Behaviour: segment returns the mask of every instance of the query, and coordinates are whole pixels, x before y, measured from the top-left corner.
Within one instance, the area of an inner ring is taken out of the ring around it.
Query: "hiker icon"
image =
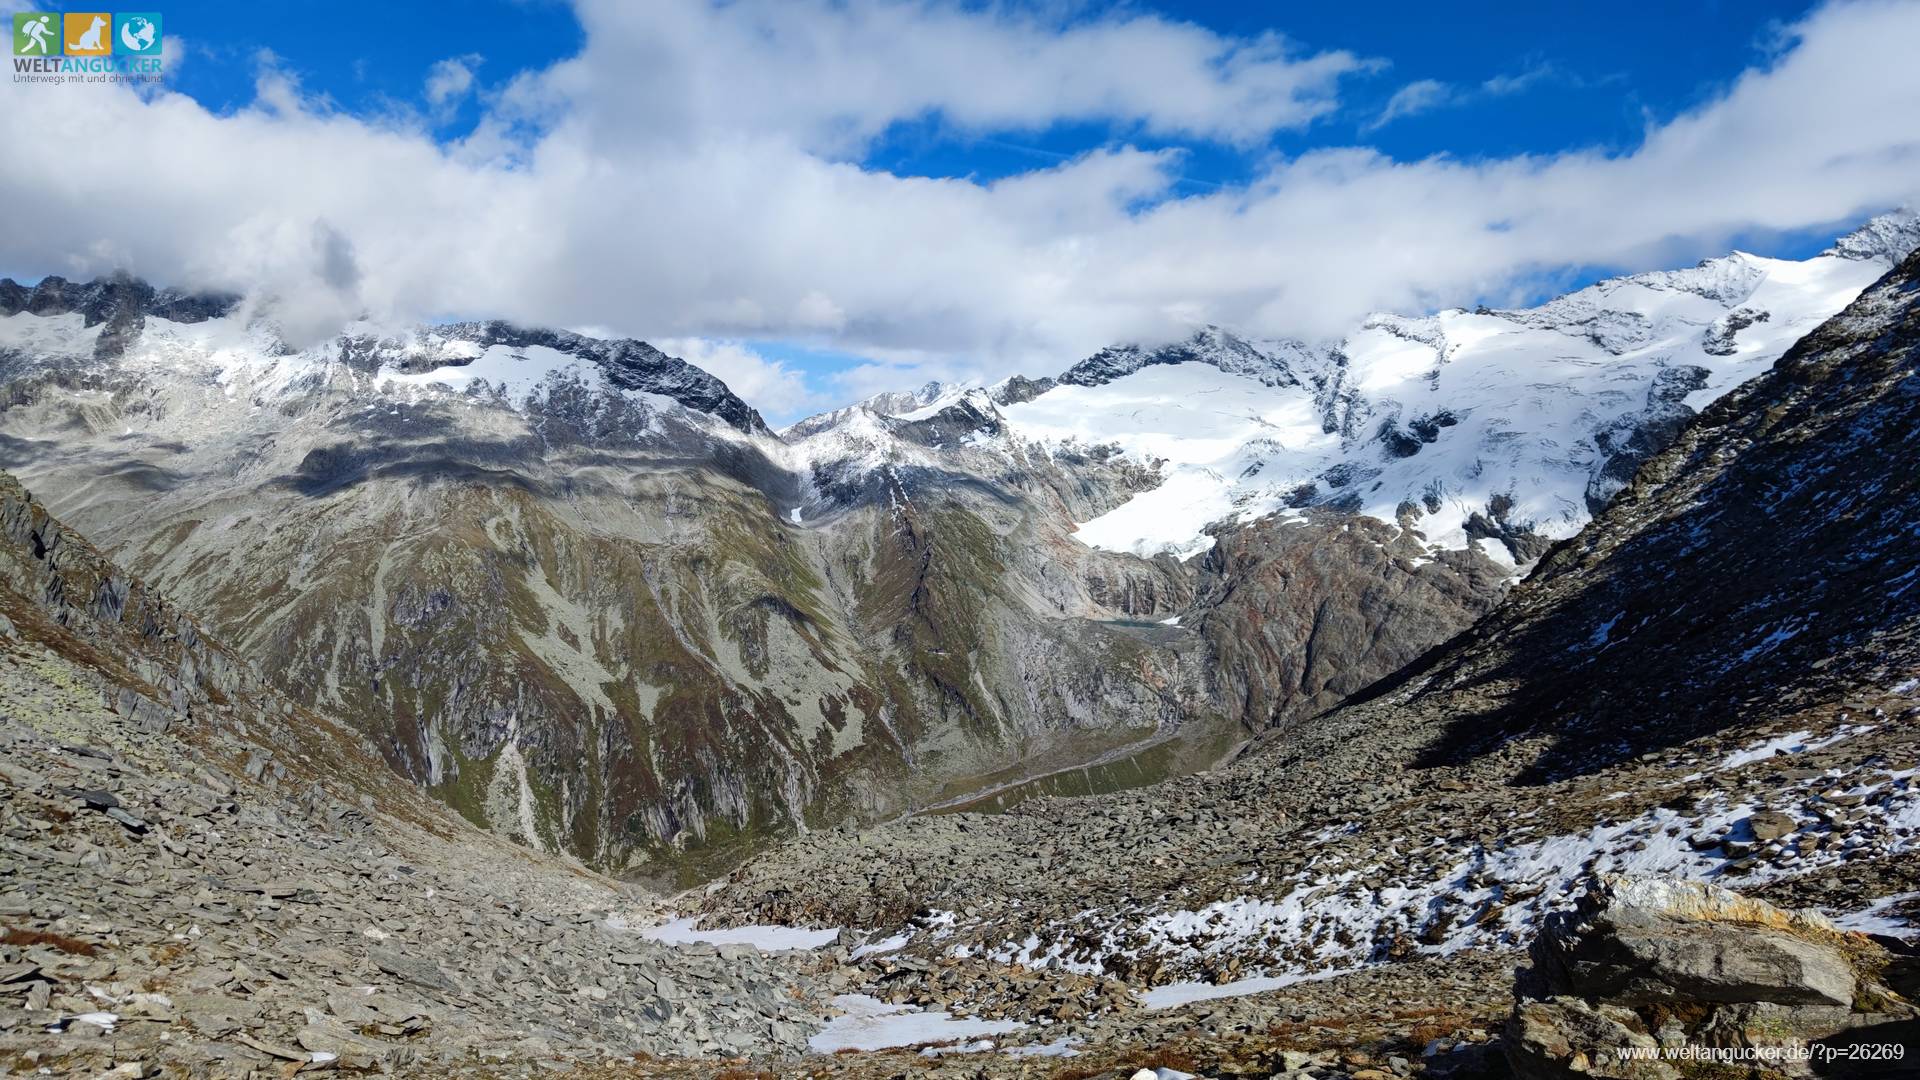
[[[88,54],[104,52],[107,48],[103,41],[103,34],[107,27],[107,19],[99,15],[93,15],[89,27],[76,39],[71,40],[67,51],[78,54]]]
[[[29,53],[37,49],[42,55],[49,55],[48,38],[50,31],[51,16],[42,14],[36,19],[29,19],[18,28],[20,35],[27,39],[27,43],[18,50],[22,54]]]

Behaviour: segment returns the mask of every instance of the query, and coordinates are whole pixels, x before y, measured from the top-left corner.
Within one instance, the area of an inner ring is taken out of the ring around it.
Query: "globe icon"
[[[135,15],[122,23],[121,30],[122,43],[130,50],[136,52],[145,52],[153,47],[156,37],[156,29],[150,19]]]

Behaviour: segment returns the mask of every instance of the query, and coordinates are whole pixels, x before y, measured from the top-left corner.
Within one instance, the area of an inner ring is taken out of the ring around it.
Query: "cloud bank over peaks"
[[[1524,293],[1566,267],[1652,268],[1718,252],[1736,235],[1840,226],[1920,194],[1919,3],[1831,3],[1785,31],[1780,49],[1701,106],[1648,129],[1639,147],[1481,160],[1397,160],[1363,145],[1264,159],[1269,139],[1339,110],[1342,83],[1376,70],[1368,58],[1268,36],[1236,37],[1132,9],[1094,18],[1056,19],[1011,6],[874,0],[579,2],[583,51],[547,69],[510,74],[499,57],[434,72],[415,115],[352,116],[268,65],[249,106],[215,113],[183,94],[85,86],[35,96],[33,109],[0,109],[0,198],[15,208],[6,247],[13,271],[83,275],[125,269],[154,281],[265,294],[289,330],[314,335],[351,318],[495,317],[649,338],[701,338],[709,360],[771,400],[807,401],[873,375],[995,378],[1013,371],[1054,371],[1112,341],[1177,336],[1201,321],[1272,335],[1333,335],[1371,310],[1418,310]],[[1099,121],[1121,134],[1108,145],[1006,178],[899,176],[863,163],[864,148],[895,124],[927,120],[972,135]],[[1183,153],[1128,144],[1144,138],[1239,148],[1265,163],[1246,184],[1207,191],[1177,183]],[[736,344],[769,338],[822,341],[880,362],[830,387]],[[470,135],[442,143],[424,119],[434,106],[470,99],[481,111]]]

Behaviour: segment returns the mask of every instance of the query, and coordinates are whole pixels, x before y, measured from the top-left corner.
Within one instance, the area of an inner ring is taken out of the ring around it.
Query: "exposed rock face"
[[[26,312],[40,317],[79,312],[87,328],[106,323],[94,344],[93,357],[103,359],[119,356],[144,326],[148,315],[179,323],[196,323],[226,315],[239,304],[239,297],[158,289],[140,281],[124,277],[101,279],[88,283],[75,283],[58,276],[48,276],[29,288],[8,279],[0,279],[0,317]]]
[[[1827,252],[1842,258],[1861,260],[1889,258],[1896,262],[1920,246],[1920,213],[1910,208],[1877,216],[1858,229],[1840,238]]]
[[[1270,386],[1300,385],[1300,380],[1281,357],[1272,352],[1256,348],[1248,342],[1217,327],[1208,326],[1186,340],[1153,348],[1129,344],[1103,350],[1067,369],[1054,382],[1061,385],[1100,386],[1150,366],[1203,363],[1230,374],[1246,375]],[[1299,343],[1289,343],[1303,353],[1307,347]]]
[[[1324,711],[1416,658],[1456,627],[1467,625],[1493,606],[1505,589],[1502,569],[1469,550],[1429,553],[1407,530],[1370,519],[1317,510],[1297,518],[1272,518],[1222,531],[1203,560],[1200,627],[1221,660],[1219,677],[1225,699],[1239,703],[1241,714],[1287,724]]]
[[[141,281],[126,277],[105,278],[86,283],[72,282],[56,275],[45,277],[33,286],[23,286],[10,279],[0,279],[0,315],[10,316],[23,311],[41,316],[78,312],[85,316],[88,327],[106,321],[149,315],[180,323],[193,323],[228,315],[240,301],[236,296],[208,293],[192,293],[171,289],[157,289]]]
[[[100,551],[56,520],[9,474],[0,473],[0,563],[15,590],[37,602],[52,621],[101,652],[100,665],[121,676],[107,693],[108,707],[146,730],[163,732],[175,719],[191,717],[195,708],[259,687],[259,679],[238,657],[209,641],[195,621],[109,561]]]
[[[1859,935],[1844,935],[1818,914],[1789,911],[1706,884],[1658,878],[1601,877],[1573,909],[1548,918],[1532,948],[1533,967],[1507,1029],[1507,1053],[1517,1075],[1528,1080],[1579,1076],[1678,1077],[1680,1068],[1658,1054],[1690,1047],[1755,1048],[1774,1052],[1764,1065],[1778,1074],[1809,1075],[1808,1044],[1848,1030],[1911,1022],[1920,1011],[1896,998],[1884,985],[1862,980],[1885,966],[1886,955]],[[1646,1057],[1628,1058],[1627,1049],[1645,1051]]]
[[[453,341],[470,342],[483,348],[501,344],[518,350],[537,345],[592,361],[616,389],[666,396],[689,409],[719,417],[744,434],[771,434],[759,413],[739,398],[718,378],[682,360],[668,356],[644,342],[629,339],[603,340],[563,331],[517,327],[497,320],[483,323],[459,323],[436,328],[436,332]]]
[[[1648,390],[1646,407],[1621,419],[1595,435],[1596,445],[1607,457],[1585,490],[1588,509],[1597,516],[1618,492],[1629,483],[1645,460],[1672,444],[1696,412],[1685,404],[1685,398],[1705,386],[1707,373],[1703,368],[1684,366],[1664,369],[1655,376]],[[1544,552],[1544,546],[1534,557]]]
[[[1518,1002],[1504,1033],[1507,1056],[1515,1075],[1529,1080],[1578,1076],[1598,1077],[1607,1080],[1673,1080],[1681,1075],[1675,1066],[1656,1060],[1621,1060],[1622,1052],[1657,1052],[1659,1044],[1644,1031],[1644,1023],[1630,1010],[1614,1005],[1594,1005],[1573,997]]]

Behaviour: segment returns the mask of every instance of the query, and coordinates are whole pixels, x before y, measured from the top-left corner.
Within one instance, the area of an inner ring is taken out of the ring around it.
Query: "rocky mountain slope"
[[[286,348],[270,326],[216,297],[187,302],[129,281],[73,286],[51,278],[30,290],[7,288],[0,372],[9,392],[0,422],[6,460],[57,509],[130,566],[187,601],[294,698],[346,718],[372,737],[391,766],[466,814],[539,849],[566,850],[623,873],[696,875],[806,824],[882,815],[1133,747],[1156,748],[1152,775],[1204,765],[1231,743],[1236,726],[1210,699],[1197,639],[1138,634],[1090,592],[1105,588],[1118,604],[1179,602],[1154,591],[1166,573],[1137,559],[1084,580],[1064,523],[1009,475],[941,495],[876,485],[821,519],[787,446],[716,380],[643,345],[475,323],[388,335],[364,329],[305,351]]]
[[[868,964],[880,993],[965,1014],[1055,1017],[1048,1034],[1141,1048],[1178,1042],[1235,1068],[1274,1069],[1273,1023],[1320,999],[1316,981],[1368,989],[1377,1026],[1393,1003],[1450,1017],[1502,994],[1507,965],[1479,960],[1531,941],[1543,917],[1565,909],[1603,872],[1701,879],[1824,909],[1841,925],[1906,932],[1920,877],[1920,474],[1907,466],[1920,448],[1920,255],[1914,255],[1790,349],[1769,372],[1708,407],[1578,535],[1553,547],[1495,613],[1358,702],[1261,741],[1227,768],[1095,799],[1032,801],[1000,816],[928,815],[878,829],[820,832],[747,864],[701,901],[713,916],[864,926],[886,941]],[[1181,1021],[1106,1006],[1100,979],[1135,987],[1148,1007],[1209,1001]],[[1461,973],[1477,990],[1433,978],[1436,967]]]
[[[1109,348],[1051,378],[1017,378],[970,393],[939,385],[825,414],[789,428],[820,490],[853,495],[874,475],[981,475],[1038,460],[1075,464],[1056,488],[1077,540],[1097,551],[1155,555],[1175,584],[1158,593],[1193,598],[1175,613],[1210,646],[1224,708],[1263,724],[1288,723],[1330,707],[1474,620],[1556,540],[1578,531],[1695,413],[1765,367],[1920,243],[1920,214],[1883,214],[1814,258],[1795,263],[1738,253],[1688,269],[1608,280],[1527,311],[1448,311],[1422,320],[1379,314],[1339,342],[1250,341],[1213,327],[1168,346]]]
[[[780,838],[846,820],[874,821],[928,806],[1012,805],[1031,794],[1100,792],[1204,768],[1252,732],[1327,710],[1474,623],[1554,538],[1569,535],[1700,407],[1764,366],[1920,238],[1914,216],[1891,215],[1803,264],[1736,255],[1689,270],[1605,282],[1533,310],[1375,318],[1340,343],[1250,342],[1214,329],[1166,348],[1114,347],[1049,378],[887,395],[774,432],[719,381],[644,344],[483,322],[413,329],[361,326],[301,349],[235,297],[188,296],[130,281],[0,283],[0,462],[127,566],[183,600],[292,699],[343,718],[372,739],[391,768],[489,829],[623,875],[697,881]]]
[[[269,690],[191,618],[48,515],[9,478],[0,477],[0,836],[9,860],[0,882],[0,1066],[23,1075],[250,1077],[328,1072],[432,1077],[1051,1076],[1155,1075],[1495,1076],[1503,1059],[1558,1065],[1572,1052],[1598,1062],[1603,1052],[1690,1037],[1759,1009],[1770,1024],[1837,1046],[1885,1044],[1888,1026],[1912,1025],[1913,965],[1817,918],[1658,882],[1613,883],[1537,945],[1571,961],[1540,966],[1552,984],[1524,992],[1502,1034],[1511,961],[1485,950],[1429,956],[1259,997],[1225,997],[1183,1006],[1109,977],[1035,975],[996,961],[925,963],[892,938],[852,949],[831,931],[776,943],[767,927],[714,946],[684,927],[636,931],[660,920],[649,899],[579,868],[480,833],[386,774],[354,732]],[[887,1004],[871,994],[939,1004],[961,988],[998,995],[991,1022]],[[1681,984],[1653,1008],[1607,981],[1622,956],[1637,964],[1638,989],[1657,977]],[[1741,976],[1699,984],[1701,963],[1737,958]]]
[[[489,1062],[514,1062],[512,1072],[645,1054],[666,1058],[798,1053],[826,1010],[824,983],[816,994],[812,964],[735,948],[673,948],[627,928],[655,923],[656,902],[628,887],[477,830],[384,769],[374,748],[350,728],[281,696],[188,614],[52,517],[11,478],[0,474],[0,894],[0,1069],[11,1075],[248,1077],[327,1069],[415,1076],[479,1075]]]

